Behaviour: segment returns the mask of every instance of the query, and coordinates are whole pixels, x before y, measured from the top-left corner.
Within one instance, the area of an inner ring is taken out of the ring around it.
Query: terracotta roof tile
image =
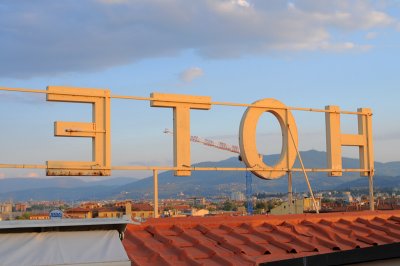
[[[400,242],[400,211],[357,212],[349,213],[313,214],[274,216],[199,217],[151,219],[140,225],[128,225],[126,235],[123,244],[133,265],[258,265],[256,264],[351,250]]]
[[[118,207],[103,207],[95,209],[99,212],[123,212],[123,209],[122,209]]]
[[[79,207],[74,207],[76,208],[71,208],[66,210],[67,213],[78,212],[85,212],[83,213],[91,212],[91,210],[89,209],[87,209]]]
[[[146,203],[133,203],[131,206],[131,210],[134,211],[153,211],[154,209],[150,204]]]

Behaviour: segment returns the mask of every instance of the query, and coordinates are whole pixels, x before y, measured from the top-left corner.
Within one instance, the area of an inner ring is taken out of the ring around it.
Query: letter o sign
[[[252,171],[252,173],[261,178],[266,179],[276,179],[286,174],[286,170],[287,169],[291,169],[295,162],[297,156],[296,147],[298,147],[298,140],[297,127],[294,118],[292,114],[283,103],[275,99],[270,98],[266,98],[253,103],[253,106],[247,108],[247,109],[243,115],[240,126],[239,137],[240,153],[243,160],[247,167],[251,168],[256,167],[275,171]],[[260,117],[264,112],[268,112],[274,115],[279,122],[282,134],[282,148],[279,161],[275,165],[271,166],[264,163],[262,156],[259,155],[256,145],[256,128]],[[294,140],[294,144],[290,134],[289,127]],[[285,169],[281,171],[278,169]]]

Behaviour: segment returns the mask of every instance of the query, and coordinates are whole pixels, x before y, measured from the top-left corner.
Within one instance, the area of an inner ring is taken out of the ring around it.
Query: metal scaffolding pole
[[[373,211],[374,211],[375,207],[374,209],[374,197],[373,180],[373,175],[370,171],[369,176],[369,198],[370,210]]]
[[[293,212],[293,194],[292,177],[292,172],[290,171],[288,171],[288,200],[289,214],[292,214]]]
[[[156,169],[153,170],[154,188],[154,218],[158,218],[159,217],[158,208],[158,170]]]
[[[317,213],[319,213],[318,207],[312,190],[310,182],[302,160],[298,147],[297,147],[292,134],[290,127],[288,127],[288,130],[294,144],[299,160],[300,163],[303,170],[303,172],[308,188],[310,195],[312,199],[313,205],[316,212]]]

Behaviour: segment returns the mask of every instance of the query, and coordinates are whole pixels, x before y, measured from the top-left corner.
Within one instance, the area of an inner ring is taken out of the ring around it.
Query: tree
[[[222,208],[225,211],[234,211],[236,208],[237,210],[237,208],[234,203],[228,200],[224,202]]]
[[[30,218],[30,216],[31,214],[27,212],[24,213],[20,216],[16,216],[15,219],[18,220],[29,220]]]
[[[256,204],[255,209],[262,210],[266,210],[268,209],[268,205],[267,202],[262,201],[258,201]]]

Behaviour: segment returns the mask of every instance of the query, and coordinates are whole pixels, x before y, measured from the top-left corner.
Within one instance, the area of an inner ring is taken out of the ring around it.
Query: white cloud
[[[237,5],[244,7],[250,7],[250,4],[245,0],[237,0],[235,1]]]
[[[296,7],[294,3],[292,2],[288,2],[287,6],[288,10],[295,11],[296,9]]]
[[[201,68],[197,67],[192,67],[190,68],[189,68],[180,73],[179,77],[180,77],[181,80],[187,83],[189,83],[193,81],[193,80],[198,78],[204,75],[204,71]]]
[[[371,49],[373,47],[370,45],[357,45],[351,42],[346,42],[342,43],[330,44],[328,43],[321,45],[320,49],[323,50],[338,52],[343,52],[352,50],[363,51],[367,51]]]
[[[370,40],[375,39],[378,35],[378,33],[376,32],[368,32],[365,36],[366,39]]]
[[[360,32],[378,32],[380,28],[391,27],[395,28],[399,23],[398,19],[390,15],[385,6],[380,5],[374,1],[360,0],[347,1],[341,0],[298,0],[290,2],[282,1],[248,0],[199,0],[195,1],[179,0],[164,1],[160,0],[133,1],[125,0],[58,1],[50,0],[40,0],[40,4],[29,0],[5,1],[0,6],[0,78],[14,77],[23,78],[71,72],[96,71],[145,59],[163,56],[175,56],[183,51],[192,50],[204,57],[220,58],[235,57],[250,54],[268,54],[284,51],[320,50],[332,52],[357,49],[366,50],[352,38]],[[343,47],[333,49],[326,47]]]
[[[0,179],[2,179],[6,178],[6,177],[5,173],[0,173]]]

